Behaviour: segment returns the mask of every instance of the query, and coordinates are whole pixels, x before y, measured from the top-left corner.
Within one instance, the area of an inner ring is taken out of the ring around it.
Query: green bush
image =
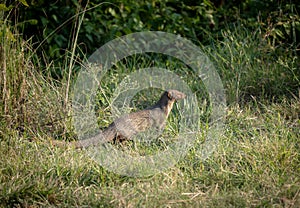
[[[108,41],[120,36],[135,32],[149,30],[156,31],[156,30],[179,34],[194,41],[199,41],[203,44],[209,43],[210,37],[221,37],[221,30],[238,21],[243,21],[243,26],[253,30],[260,29],[261,35],[268,39],[270,45],[274,47],[281,43],[292,44],[295,50],[300,37],[300,25],[298,12],[300,8],[299,4],[295,1],[290,1],[285,3],[281,3],[273,0],[261,1],[256,1],[246,0],[237,2],[233,1],[226,1],[219,5],[218,1],[206,0],[201,2],[189,0],[184,1],[168,0],[159,1],[155,0],[149,1],[118,0],[100,1],[99,0],[90,2],[73,0],[71,1],[57,1],[53,2],[43,0],[31,1],[28,7],[22,6],[15,7],[17,16],[11,15],[11,20],[18,19],[24,35],[27,39],[33,37],[34,41],[39,45],[43,41],[40,52],[51,60],[59,58],[65,54],[65,50],[69,48],[75,26],[79,16],[85,14],[83,23],[80,29],[79,44],[79,53],[90,54],[96,49]]]

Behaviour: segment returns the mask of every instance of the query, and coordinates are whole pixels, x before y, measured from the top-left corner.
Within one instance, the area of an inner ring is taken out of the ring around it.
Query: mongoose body
[[[151,107],[147,109],[131,113],[123,116],[117,119],[113,122],[102,132],[90,138],[84,140],[76,141],[69,143],[58,141],[52,142],[57,146],[64,146],[69,145],[74,146],[77,148],[84,148],[90,146],[95,146],[101,143],[122,140],[130,139],[139,132],[143,132],[150,128],[155,128],[161,131],[165,126],[166,121],[175,101],[178,100],[183,99],[187,96],[185,94],[176,90],[168,90],[163,93],[160,98],[158,102]]]

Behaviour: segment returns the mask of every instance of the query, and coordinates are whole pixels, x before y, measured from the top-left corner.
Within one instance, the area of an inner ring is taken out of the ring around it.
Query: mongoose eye
[[[172,93],[171,92],[167,92],[167,95],[169,99],[173,99]]]

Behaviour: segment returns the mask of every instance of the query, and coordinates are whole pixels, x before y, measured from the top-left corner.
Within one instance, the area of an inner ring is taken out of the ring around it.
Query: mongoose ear
[[[171,92],[167,92],[167,95],[169,99],[173,99],[172,93]]]

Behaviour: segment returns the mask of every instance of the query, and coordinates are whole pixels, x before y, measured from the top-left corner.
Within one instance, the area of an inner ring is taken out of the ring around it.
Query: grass
[[[228,100],[225,130],[213,154],[207,159],[203,161],[199,152],[201,141],[190,149],[186,156],[173,167],[149,177],[135,178],[118,175],[101,167],[80,150],[53,147],[49,141],[53,139],[76,139],[65,103],[65,95],[71,83],[68,79],[69,71],[65,75],[66,79],[56,81],[38,70],[38,63],[33,60],[30,42],[25,42],[18,37],[11,27],[3,24],[1,36],[1,74],[0,85],[1,89],[0,158],[0,207],[188,207],[300,207],[300,148],[299,144],[300,126],[300,110],[299,79],[297,72],[298,59],[288,54],[272,51],[256,32],[240,31],[238,27],[224,34],[224,40],[204,49],[217,66],[225,87]],[[105,127],[111,121],[110,98],[119,82],[134,68],[155,66],[172,68],[190,87],[197,96],[199,103],[204,104],[207,98],[203,90],[203,86],[197,77],[181,63],[157,58],[156,62],[150,61],[145,57],[134,57],[126,60],[107,73],[97,96],[97,106],[96,111],[99,118],[98,124]],[[146,107],[156,99],[157,90],[147,92],[143,91],[136,96],[132,105],[133,109]],[[174,124],[179,114],[178,108],[172,112],[164,135],[175,135],[179,127]],[[209,117],[208,109],[200,104],[201,122],[205,124]],[[146,99],[145,93],[151,94],[152,100]],[[8,35],[7,30],[16,35],[12,38]]]
[[[205,161],[201,161],[195,148],[191,149],[184,159],[171,169],[147,178],[133,178],[119,176],[105,170],[90,159],[80,150],[54,148],[46,142],[33,143],[17,135],[9,135],[1,141],[1,153],[5,159],[1,161],[1,200],[4,206],[22,205],[53,206],[65,207],[74,206],[100,206],[127,207],[146,206],[150,207],[165,206],[182,206],[239,207],[249,206],[259,207],[263,206],[296,207],[300,205],[299,196],[300,189],[299,172],[299,120],[287,119],[294,114],[286,115],[281,114],[290,111],[299,112],[299,101],[294,100],[290,103],[265,105],[255,108],[251,105],[246,107],[233,106],[228,109],[226,132],[221,139],[216,152]],[[37,140],[43,141],[44,137]],[[269,111],[265,113],[259,111]]]

